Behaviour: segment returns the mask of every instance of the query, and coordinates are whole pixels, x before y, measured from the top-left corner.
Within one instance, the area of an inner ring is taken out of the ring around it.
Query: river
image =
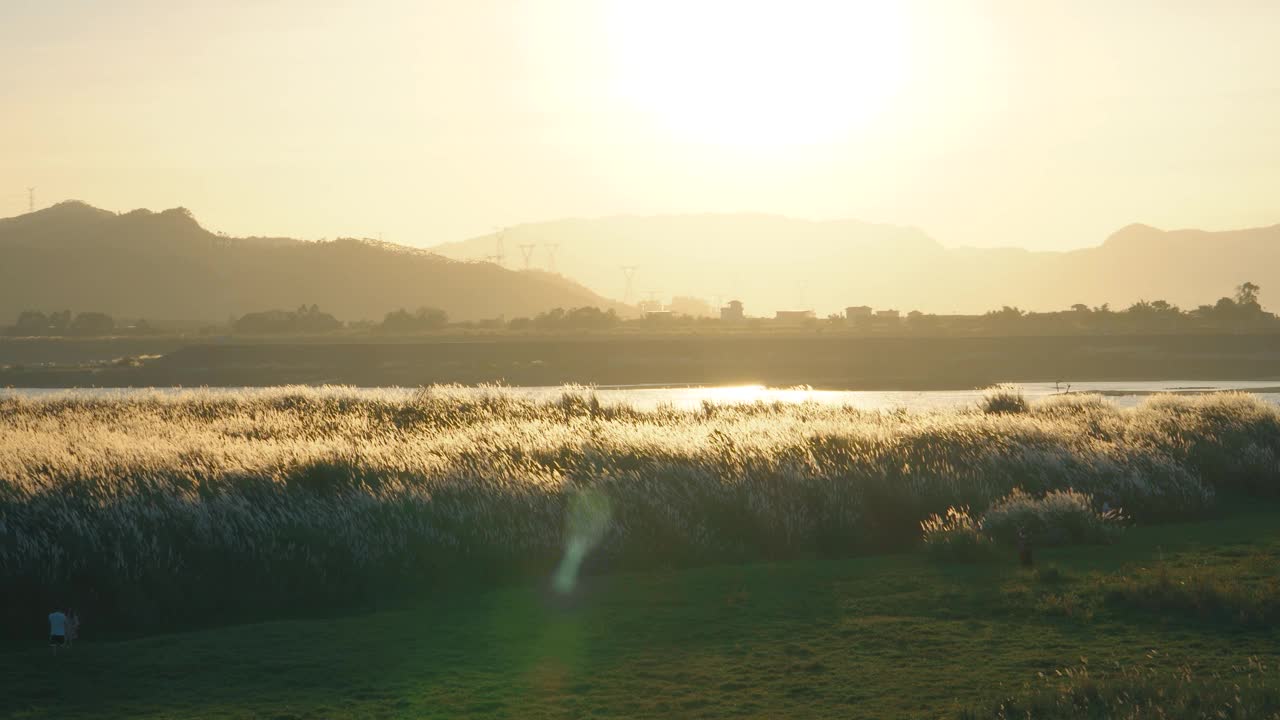
[[[950,409],[975,405],[985,393],[982,389],[929,391],[874,391],[818,390],[807,388],[774,388],[757,385],[717,386],[610,386],[594,388],[602,404],[628,403],[639,408],[654,408],[665,403],[680,408],[699,408],[704,401],[719,404],[763,402],[795,403],[809,401],[831,405],[843,405],[869,410],[903,408],[909,410]],[[1030,402],[1063,392],[1100,394],[1120,407],[1134,407],[1151,395],[1161,393],[1194,394],[1235,390],[1249,392],[1268,402],[1280,405],[1280,384],[1276,381],[1135,381],[1079,382],[1068,385],[1052,383],[1022,383],[1016,385]],[[165,388],[22,389],[0,388],[0,395],[34,398],[65,397],[122,398],[156,395],[174,398],[193,393],[216,396],[230,394],[279,393],[279,388]],[[320,392],[375,397],[403,398],[419,391],[415,388],[372,388],[328,387]],[[505,387],[502,392],[533,399],[555,399],[566,390],[561,387]],[[493,392],[490,388],[452,388],[446,392],[463,394]]]

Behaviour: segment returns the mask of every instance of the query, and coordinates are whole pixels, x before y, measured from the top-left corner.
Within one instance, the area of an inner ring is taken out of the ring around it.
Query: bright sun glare
[[[795,145],[837,141],[859,130],[882,111],[902,85],[906,52],[903,13],[899,4],[877,0],[614,0],[610,14],[610,45],[614,53],[613,84],[626,102],[656,118],[668,131],[688,141],[745,146]]]

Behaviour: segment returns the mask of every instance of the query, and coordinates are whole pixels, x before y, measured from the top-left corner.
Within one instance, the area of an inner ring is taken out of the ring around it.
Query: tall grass
[[[760,404],[646,411],[600,404],[588,390],[570,388],[554,401],[522,400],[502,391],[436,387],[408,399],[335,389],[284,388],[217,397],[200,391],[119,399],[0,399],[0,573],[9,628],[51,602],[89,606],[118,623],[297,604],[328,605],[462,577],[493,578],[549,570],[564,549],[566,503],[582,490],[607,499],[610,515],[589,566],[634,567],[861,552],[906,546],[919,540],[920,521],[953,505],[979,512],[1017,487],[1033,494],[1071,487],[1142,522],[1200,514],[1224,488],[1273,495],[1280,489],[1280,413],[1245,395],[1155,399],[1136,410],[1120,410],[1096,398],[1057,399],[1018,413],[951,412],[871,412],[807,404]]]
[[[921,522],[922,538],[926,550],[931,555],[939,559],[951,561],[970,562],[990,556],[993,545],[990,535],[985,532],[982,519],[973,517],[966,508],[957,508],[951,507],[943,514],[933,514]]]
[[[1010,495],[995,502],[983,516],[983,529],[996,539],[1012,545],[1022,532],[1027,541],[1036,546],[1083,543],[1103,544],[1112,542],[1118,538],[1125,518],[1121,512],[1113,509],[1099,510],[1089,495],[1072,490],[1052,490],[1037,498],[1016,488]]]
[[[1026,412],[1029,406],[1020,390],[1014,386],[1002,385],[989,388],[979,404],[982,411],[989,414],[1018,413]]]
[[[1196,673],[1188,665],[1171,670],[1152,666],[1126,665],[1093,672],[1087,664],[1061,669],[1028,685],[1019,693],[983,711],[963,711],[956,716],[964,720],[990,718],[1001,720],[1039,719],[1158,720],[1172,719],[1185,720],[1280,720],[1280,673],[1256,655],[1237,665],[1212,674]]]

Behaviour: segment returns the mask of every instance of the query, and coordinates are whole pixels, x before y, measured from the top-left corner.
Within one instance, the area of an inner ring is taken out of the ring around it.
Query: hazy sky
[[[0,0],[0,217],[26,210],[26,186],[35,184],[39,205],[72,197],[114,210],[187,206],[210,228],[237,234],[281,234],[310,238],[358,235],[429,246],[525,221],[622,213],[756,211],[819,219],[845,217],[919,226],[946,245],[1017,245],[1048,249],[1096,244],[1127,222],[1220,229],[1280,223],[1280,3],[1273,0],[919,0],[912,2],[697,0],[397,0],[346,2],[319,0]]]

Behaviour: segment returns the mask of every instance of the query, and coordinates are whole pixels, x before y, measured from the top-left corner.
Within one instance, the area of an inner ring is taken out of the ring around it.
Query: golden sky
[[[74,197],[113,210],[186,206],[209,228],[236,234],[273,234],[312,238],[356,235],[426,246],[488,232],[496,226],[573,216],[750,211],[819,219],[848,217],[920,227],[946,245],[1017,245],[1040,249],[1091,246],[1127,223],[1218,229],[1280,223],[1275,188],[1280,188],[1280,3],[1272,0],[906,0],[902,2],[773,0],[221,0],[0,0],[0,217],[24,211],[27,186],[36,186],[39,205]]]

